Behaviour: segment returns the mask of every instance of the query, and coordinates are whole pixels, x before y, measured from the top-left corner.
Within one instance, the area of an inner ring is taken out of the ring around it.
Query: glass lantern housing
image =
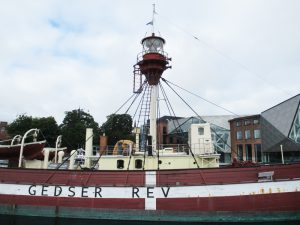
[[[152,36],[144,38],[142,41],[143,48],[146,53],[162,53],[163,51],[163,45],[165,44],[165,40],[164,39],[160,37],[154,36],[154,33]]]

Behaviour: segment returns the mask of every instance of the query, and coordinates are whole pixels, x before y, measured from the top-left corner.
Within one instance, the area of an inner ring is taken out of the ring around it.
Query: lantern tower
[[[141,43],[143,47],[143,51],[137,56],[137,62],[134,66],[134,93],[139,93],[143,90],[142,81],[143,80],[142,76],[144,76],[146,81],[151,88],[150,105],[150,111],[149,115],[150,123],[150,129],[149,136],[151,136],[152,153],[156,150],[157,144],[157,134],[156,122],[157,118],[158,88],[160,80],[162,73],[167,69],[172,67],[168,65],[170,60],[171,62],[171,58],[168,58],[167,54],[164,49],[165,40],[161,37],[155,35],[153,32],[152,35],[142,39]]]

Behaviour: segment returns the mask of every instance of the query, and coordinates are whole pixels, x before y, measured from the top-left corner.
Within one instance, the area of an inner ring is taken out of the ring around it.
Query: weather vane
[[[157,14],[155,10],[155,4],[153,4],[153,11],[152,16],[152,20],[145,25],[152,25],[152,33],[154,33],[154,15]]]

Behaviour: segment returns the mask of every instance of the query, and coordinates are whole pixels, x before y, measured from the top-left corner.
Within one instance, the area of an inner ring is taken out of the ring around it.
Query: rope
[[[175,94],[190,108],[194,113],[197,117],[204,121],[205,121],[190,105],[178,94],[168,82],[168,81],[163,78],[162,79]],[[221,139],[226,146],[228,146],[231,150],[232,151],[236,153],[238,153],[232,149],[230,145],[228,145],[220,135],[211,127],[211,129],[215,134],[217,137]]]
[[[173,83],[163,78],[161,78],[165,81],[181,89],[182,90],[186,91],[186,92],[195,96],[213,105],[226,111],[230,113],[231,114],[236,115],[234,116],[239,116],[239,115],[219,105],[200,96],[199,95],[192,92],[184,88],[179,86],[179,85]]]
[[[183,132],[180,125],[179,126],[179,122],[177,118],[170,102],[164,90],[164,89],[160,83],[160,85],[161,89],[165,99],[166,99],[166,104],[168,105],[169,103],[169,107],[167,106],[169,110],[171,109],[173,114],[175,117],[178,125],[177,128],[173,119],[173,124],[176,130],[177,130],[178,126],[180,128],[180,133],[183,137],[182,140],[184,140],[184,137]],[[196,159],[194,154],[191,150],[190,146],[187,144],[188,145],[188,149],[191,154],[193,158],[195,163],[196,163],[198,170],[200,167]],[[169,112],[171,115],[170,111]],[[204,179],[203,180],[205,183]]]
[[[293,96],[292,94],[278,86],[267,80],[260,74],[251,70],[244,64],[233,58],[207,42],[203,40],[197,36],[188,31],[184,28],[174,23],[170,20],[161,15],[156,12],[156,14],[160,16],[162,18],[168,23],[172,25],[187,35],[191,37],[196,41],[199,43],[201,43],[205,46],[213,50],[218,54],[223,57],[232,62],[251,74],[255,75],[255,76],[263,81],[277,90],[279,90],[289,97]]]

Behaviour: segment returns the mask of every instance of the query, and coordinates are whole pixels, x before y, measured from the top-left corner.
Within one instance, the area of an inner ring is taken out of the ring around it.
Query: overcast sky
[[[300,0],[201,0],[187,1],[165,0],[161,1],[137,0],[124,1],[84,0],[45,0],[41,1],[27,0],[0,0],[0,7],[0,121],[12,122],[18,115],[24,114],[35,117],[54,116],[59,124],[63,120],[65,111],[81,108],[91,114],[99,124],[105,122],[106,116],[116,111],[132,93],[133,77],[133,66],[136,62],[136,56],[142,49],[140,41],[151,28],[145,25],[152,19],[152,4],[156,3],[155,29],[166,41],[165,50],[172,59],[172,69],[166,71],[163,76],[168,80],[239,115],[257,114],[299,93],[300,85]],[[191,104],[200,115],[223,115],[229,113],[179,89],[180,94]],[[170,96],[178,116],[194,115],[191,111],[181,105],[180,101]]]

